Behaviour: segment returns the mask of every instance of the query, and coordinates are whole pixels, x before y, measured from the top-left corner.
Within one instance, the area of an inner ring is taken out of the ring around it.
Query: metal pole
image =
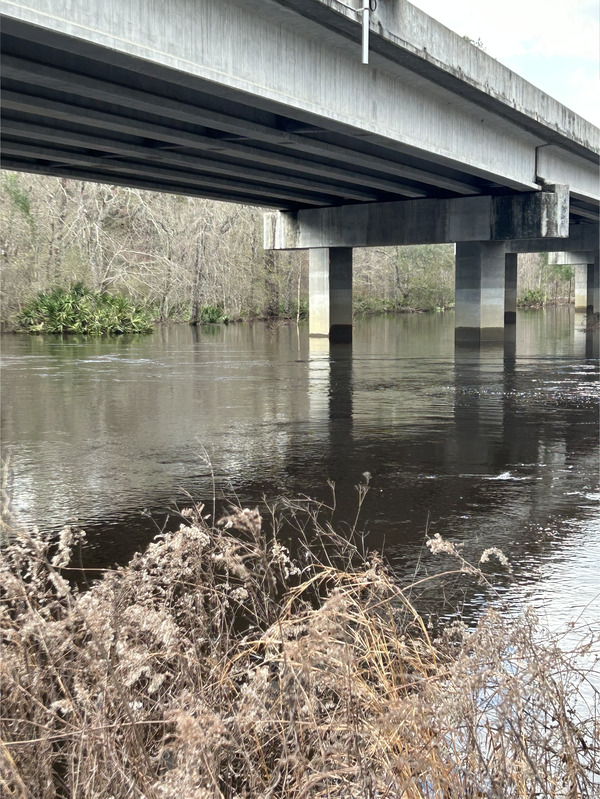
[[[370,6],[370,0],[363,0],[362,7],[362,64],[369,64],[369,28]]]

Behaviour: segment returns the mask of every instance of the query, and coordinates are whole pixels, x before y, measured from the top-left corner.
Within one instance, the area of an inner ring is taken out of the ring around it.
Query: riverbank
[[[80,534],[66,527],[57,546],[38,534],[15,534],[1,555],[3,651],[2,780],[8,795],[80,799],[105,796],[238,798],[381,797],[413,799],[461,797],[592,797],[600,763],[598,718],[578,704],[587,679],[575,651],[565,652],[530,613],[517,618],[490,610],[470,630],[458,623],[435,635],[411,604],[417,585],[400,585],[376,553],[365,553],[329,528],[324,506],[291,502],[265,525],[257,510],[235,510],[212,526],[204,506],[182,509],[180,530],[160,537],[124,568],[105,571],[96,583],[80,593],[71,584]],[[483,565],[491,559],[510,569],[499,549],[482,551],[477,565],[467,564],[457,547],[435,534],[427,542],[432,554],[449,560],[442,580],[484,580]],[[282,544],[280,532],[290,525],[301,542],[295,559]]]
[[[134,333],[139,332],[148,333],[155,329],[178,325],[188,325],[199,328],[217,324],[223,325],[261,322],[271,326],[285,324],[297,324],[308,319],[308,309],[306,304],[302,304],[299,311],[295,308],[259,314],[228,316],[223,307],[207,306],[196,321],[177,317],[162,321],[157,317],[152,318],[152,309],[143,309],[145,328],[123,327],[116,330],[93,330],[90,335]],[[354,305],[353,314],[355,319],[377,316],[387,316],[437,313],[454,310],[454,303],[450,302],[443,306],[426,308],[400,305],[384,300],[360,298]],[[78,327],[60,329],[54,325],[51,329],[44,329],[38,322],[38,330],[33,324],[26,328],[15,319],[5,320],[0,330],[2,334],[25,332],[36,334],[53,333],[72,335],[90,334],[83,322],[78,323]],[[566,300],[559,302],[533,303],[519,300],[518,309],[537,311],[557,307],[573,308],[573,303]],[[598,314],[591,314],[585,327],[590,330],[598,329]]]

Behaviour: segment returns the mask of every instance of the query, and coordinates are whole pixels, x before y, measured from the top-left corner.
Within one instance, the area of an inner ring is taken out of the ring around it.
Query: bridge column
[[[333,342],[351,342],[352,338],[352,247],[337,247],[309,249],[309,335],[314,336],[326,336]]]
[[[574,264],[575,280],[575,311],[580,312],[584,312],[587,310],[588,300],[588,263],[581,263],[579,264]]]
[[[455,343],[478,344],[485,342],[502,341],[504,336],[505,290],[505,244],[501,242],[459,242],[456,246],[455,331]]]
[[[504,305],[504,321],[505,325],[512,324],[516,324],[517,292],[517,273],[518,257],[517,253],[506,253],[505,258],[505,282]]]
[[[595,254],[594,262],[587,265],[587,307],[586,309],[588,313],[600,313],[600,255],[598,251]]]

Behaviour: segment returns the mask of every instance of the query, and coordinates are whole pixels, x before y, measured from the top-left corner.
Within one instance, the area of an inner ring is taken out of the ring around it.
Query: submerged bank
[[[592,797],[600,771],[599,718],[581,700],[590,678],[577,656],[596,641],[585,640],[576,651],[564,652],[529,612],[518,618],[490,610],[470,631],[457,623],[436,637],[411,604],[418,586],[398,583],[376,553],[363,552],[331,528],[321,506],[291,502],[266,530],[258,511],[235,509],[213,527],[202,505],[183,510],[180,530],[159,537],[126,567],[106,571],[98,582],[80,593],[67,580],[76,534],[66,528],[57,547],[38,535],[17,534],[1,555],[3,654],[2,672],[2,780],[10,796],[89,798],[108,796],[230,798],[370,797],[446,799],[453,797]],[[436,534],[427,541],[431,552],[455,562],[442,579],[484,580],[480,567],[469,565],[456,547]],[[280,530],[292,526],[302,543],[295,559],[281,543]],[[479,553],[480,562],[504,558],[498,550]]]

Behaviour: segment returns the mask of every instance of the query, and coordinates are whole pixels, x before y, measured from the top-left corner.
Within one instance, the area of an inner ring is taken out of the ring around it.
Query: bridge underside
[[[356,131],[305,113],[299,113],[218,85],[121,53],[108,53],[100,46],[4,18],[1,38],[3,83],[2,166],[8,169],[57,175],[284,209],[294,209],[399,199],[474,195],[502,189],[497,183],[404,153],[382,142],[375,144],[356,137]]]
[[[534,188],[535,184],[491,174],[455,159],[424,151],[387,136],[371,134],[323,114],[242,91],[120,50],[110,49],[93,41],[6,16],[2,20],[2,168],[118,184],[288,210],[411,199],[496,195]],[[582,195],[570,196],[571,222],[599,220],[596,204]],[[582,163],[580,155],[571,152],[570,157]]]

